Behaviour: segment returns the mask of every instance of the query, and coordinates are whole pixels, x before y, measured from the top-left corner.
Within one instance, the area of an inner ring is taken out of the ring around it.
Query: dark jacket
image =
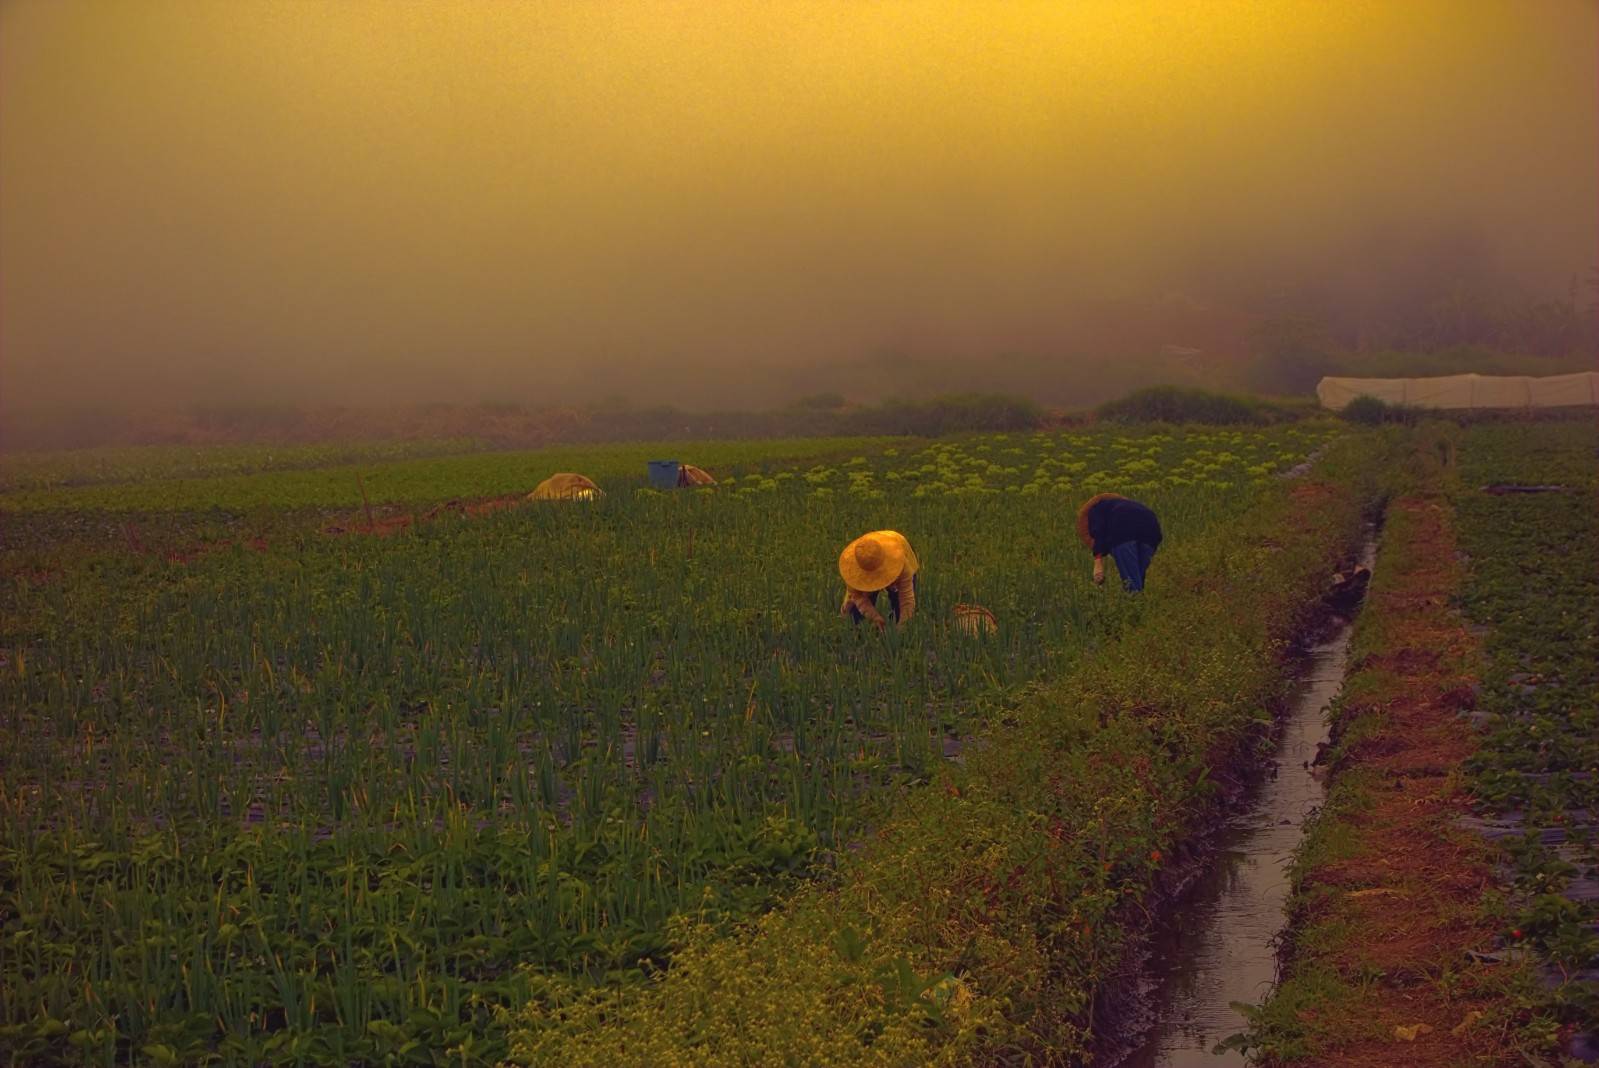
[[[1108,555],[1116,545],[1128,542],[1145,543],[1157,549],[1162,540],[1162,532],[1156,515],[1146,506],[1133,500],[1124,498],[1114,498],[1101,501],[1091,507],[1087,516],[1089,533],[1093,541],[1092,552],[1096,557]]]

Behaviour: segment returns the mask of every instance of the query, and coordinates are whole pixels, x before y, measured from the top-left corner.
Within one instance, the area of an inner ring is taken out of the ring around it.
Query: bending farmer
[[[1144,589],[1145,572],[1162,540],[1162,533],[1156,514],[1143,504],[1116,494],[1104,493],[1092,497],[1079,508],[1076,527],[1079,537],[1092,551],[1094,558],[1094,583],[1101,584],[1104,578],[1104,557],[1108,555],[1114,559],[1125,589],[1131,593]]]
[[[889,608],[897,623],[908,621],[914,615],[919,561],[906,538],[897,532],[885,530],[866,534],[849,543],[840,555],[839,570],[847,588],[839,613],[858,623],[864,618],[871,620],[881,631],[886,623],[877,606],[878,593],[887,589]]]

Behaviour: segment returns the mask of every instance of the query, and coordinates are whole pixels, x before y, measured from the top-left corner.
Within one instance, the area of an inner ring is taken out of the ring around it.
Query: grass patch
[[[1421,417],[1418,409],[1403,405],[1391,404],[1373,396],[1363,394],[1354,398],[1339,413],[1341,418],[1353,423],[1370,426],[1392,423],[1412,425]]]

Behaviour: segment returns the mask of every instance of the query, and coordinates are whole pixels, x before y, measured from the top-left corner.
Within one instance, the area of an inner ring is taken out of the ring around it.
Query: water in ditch
[[[1325,798],[1322,769],[1315,765],[1319,747],[1328,740],[1327,708],[1341,689],[1347,663],[1351,625],[1341,619],[1335,632],[1310,651],[1297,676],[1295,692],[1282,719],[1280,741],[1263,781],[1216,835],[1214,857],[1154,936],[1145,973],[1151,1026],[1139,1046],[1115,1062],[1119,1068],[1214,1068],[1248,1063],[1239,1052],[1213,1052],[1217,1044],[1245,1028],[1245,1021],[1233,1003],[1259,1004],[1275,984],[1277,940],[1286,923],[1285,906],[1289,891],[1289,866],[1302,837],[1306,819]]]

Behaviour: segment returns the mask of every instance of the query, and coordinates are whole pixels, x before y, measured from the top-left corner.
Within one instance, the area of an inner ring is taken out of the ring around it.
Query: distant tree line
[[[960,432],[1022,430],[1042,425],[1047,413],[1029,400],[994,394],[949,395],[914,401],[851,405],[838,393],[809,395],[779,409],[694,412],[668,406],[637,407],[618,400],[594,406],[528,406],[513,402],[460,405],[437,403],[393,409],[336,407],[304,408],[279,404],[204,405],[164,412],[95,409],[33,413],[5,421],[1,446],[7,449],[59,449],[110,445],[262,443],[446,439],[474,439],[492,447],[525,447],[561,443],[828,436],[935,435]]]
[[[1490,374],[1550,374],[1592,367],[1599,350],[1599,268],[1590,269],[1584,279],[1571,278],[1563,293],[1528,296],[1492,274],[1485,253],[1467,241],[1444,242],[1412,261],[1409,271],[1386,275],[1379,286],[1305,285],[1259,322],[1254,339],[1254,357],[1242,385],[1274,393],[1306,393],[1326,373],[1376,377],[1436,375],[1471,372]]]
[[[1023,430],[1043,424],[1045,410],[1027,400],[999,394],[956,394],[915,401],[885,401],[874,405],[850,406],[840,393],[828,392],[806,396],[776,410],[691,413],[673,407],[633,408],[623,406],[596,411],[586,431],[597,440],[617,440],[616,434],[626,439],[653,440],[676,437],[764,437],[884,435],[935,436],[959,432]]]
[[[1270,400],[1260,397],[1173,386],[1155,386],[1134,391],[1123,397],[1100,405],[1094,412],[1100,420],[1119,423],[1165,422],[1175,424],[1194,423],[1212,425],[1265,425],[1296,420],[1314,412],[1317,406],[1308,400]]]

